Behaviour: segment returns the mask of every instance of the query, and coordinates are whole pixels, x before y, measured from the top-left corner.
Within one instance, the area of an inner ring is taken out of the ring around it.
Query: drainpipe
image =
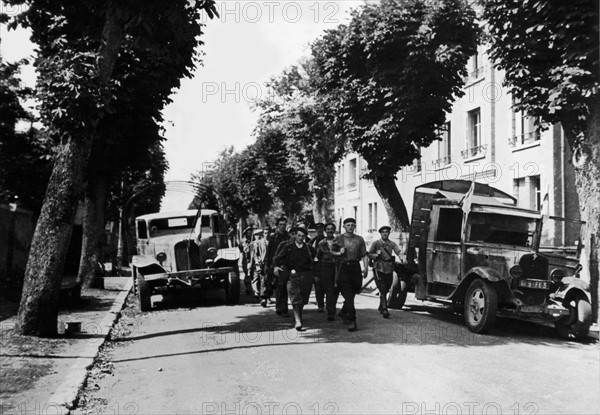
[[[490,139],[490,155],[491,163],[495,163],[495,154],[496,124],[495,120],[496,112],[496,98],[495,75],[495,69],[493,65],[494,64],[490,64],[491,69],[490,72],[490,82],[491,86],[490,101],[491,99],[490,108],[491,117],[490,124],[491,128]]]
[[[565,191],[566,191],[564,174],[565,176],[565,139],[564,134],[560,126],[560,143],[561,165],[561,172],[560,176],[561,182],[561,216],[566,219],[566,208],[565,204],[566,202]],[[562,247],[567,246],[566,242],[566,222],[564,219],[561,224],[562,228]]]

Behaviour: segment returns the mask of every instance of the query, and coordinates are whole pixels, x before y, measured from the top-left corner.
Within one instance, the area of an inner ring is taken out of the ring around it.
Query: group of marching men
[[[357,331],[355,297],[362,289],[362,279],[367,277],[369,260],[372,261],[376,284],[380,294],[379,310],[384,318],[389,318],[390,314],[387,307],[387,295],[391,287],[395,261],[394,252],[400,257],[401,251],[398,245],[389,239],[391,228],[385,225],[379,229],[382,238],[373,243],[367,252],[364,238],[355,233],[356,223],[355,218],[348,218],[343,221],[344,232],[336,235],[336,227],[334,223],[316,224],[317,235],[313,239],[309,239],[307,227],[300,225],[287,230],[288,221],[284,216],[277,219],[275,231],[266,236],[263,229],[245,228],[240,246],[242,254],[242,268],[245,275],[244,281],[247,295],[254,294],[259,297],[261,306],[266,307],[272,296],[275,295],[275,310],[278,315],[289,316],[288,300],[291,304],[296,330],[303,331],[302,318],[303,307],[308,303],[313,284],[315,288],[315,295],[319,312],[327,311],[327,321],[335,321],[337,298],[341,294],[344,300],[343,306],[338,315],[348,327],[349,331]]]

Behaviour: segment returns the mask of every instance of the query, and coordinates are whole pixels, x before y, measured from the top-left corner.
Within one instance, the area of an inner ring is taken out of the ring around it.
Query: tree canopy
[[[478,33],[474,12],[465,0],[436,1],[406,0],[383,0],[377,3],[369,3],[352,12],[350,22],[330,31],[312,44],[312,51],[319,76],[318,90],[333,113],[333,122],[347,139],[349,148],[362,156],[369,165],[364,178],[372,179],[386,207],[392,227],[399,228],[408,226],[408,216],[402,200],[395,185],[395,175],[404,166],[411,164],[419,156],[419,148],[427,146],[436,140],[455,99],[463,94],[462,87],[468,58],[476,52]]]
[[[29,27],[38,49],[35,65],[38,72],[37,95],[41,101],[40,110],[42,118],[57,146],[56,156],[45,199],[32,243],[18,320],[19,331],[23,334],[53,335],[56,331],[57,304],[62,270],[77,205],[82,196],[91,153],[102,154],[103,147],[92,149],[99,141],[107,145],[103,122],[118,109],[119,103],[135,107],[136,102],[128,102],[128,86],[137,89],[135,99],[147,99],[149,107],[143,108],[144,122],[160,121],[160,112],[173,89],[179,87],[181,78],[190,75],[199,57],[197,48],[202,45],[201,13],[206,12],[211,18],[216,12],[214,0],[175,0],[170,2],[133,0],[128,2],[83,0],[75,2],[40,0],[10,0],[8,4],[28,6],[23,13],[15,17],[13,23]],[[132,84],[128,84],[130,75],[135,77]]]
[[[588,266],[593,305],[594,319],[598,319],[598,287],[600,276],[600,197],[600,84],[600,59],[599,2],[595,0],[575,0],[567,3],[547,0],[482,0],[483,17],[487,23],[489,50],[494,63],[505,72],[505,84],[513,95],[515,108],[539,119],[541,123],[560,123],[572,153],[581,217],[586,223],[584,241],[586,255],[582,260]]]

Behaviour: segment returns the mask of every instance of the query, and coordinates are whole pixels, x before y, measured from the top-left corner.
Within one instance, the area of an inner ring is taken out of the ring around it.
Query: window
[[[509,141],[510,145],[513,147],[533,143],[540,140],[541,136],[541,130],[536,124],[537,119],[533,117],[528,117],[523,112],[517,111],[519,112],[513,112],[512,123],[513,134]]]
[[[422,164],[421,159],[420,157],[413,159],[413,163],[412,165],[407,167],[407,171],[409,172],[416,173],[414,174],[421,172],[422,168]],[[419,146],[417,146],[417,150],[420,155],[421,151],[421,150]]]
[[[343,164],[339,164],[337,170],[336,179],[337,177],[337,184],[336,189],[341,191],[344,187],[345,183],[344,177],[345,171],[344,165]]]
[[[463,213],[462,209],[440,208],[437,233],[437,241],[460,242],[461,240],[461,234]]]
[[[469,74],[472,79],[476,79],[482,76],[483,74],[482,60],[480,54],[476,54],[471,57],[470,61],[471,65]]]
[[[440,131],[441,141],[438,141],[438,159],[433,163],[438,166],[442,166],[451,163],[451,122],[446,122],[444,128]]]
[[[378,229],[377,220],[377,204],[376,202],[374,203],[369,203],[368,205],[369,215],[368,219],[369,227],[368,232],[374,232]]]
[[[519,206],[528,209],[540,211],[542,198],[540,188],[540,175],[514,179],[513,190],[514,195],[517,199]]]
[[[147,229],[146,222],[142,220],[138,221],[137,220],[138,238],[139,239],[146,239],[148,238],[147,233]]]
[[[465,83],[469,82],[473,82],[483,77],[484,73],[483,62],[482,56],[478,53],[471,56],[468,61],[467,66],[467,75],[464,79]]]
[[[355,158],[349,161],[349,174],[348,187],[351,189],[356,188],[357,178],[357,159]]]
[[[483,153],[486,147],[482,145],[481,126],[481,115],[480,108],[467,112],[467,148],[462,153],[463,158],[468,158],[476,156]]]
[[[353,217],[356,221],[357,219],[357,212],[358,208],[357,206],[353,206]]]

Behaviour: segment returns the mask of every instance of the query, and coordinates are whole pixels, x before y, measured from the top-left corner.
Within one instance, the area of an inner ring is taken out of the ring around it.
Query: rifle
[[[372,277],[364,284],[363,285],[359,291],[359,293],[363,291],[373,280],[379,281],[380,278],[377,271],[376,266],[372,266],[373,272],[373,277]]]

